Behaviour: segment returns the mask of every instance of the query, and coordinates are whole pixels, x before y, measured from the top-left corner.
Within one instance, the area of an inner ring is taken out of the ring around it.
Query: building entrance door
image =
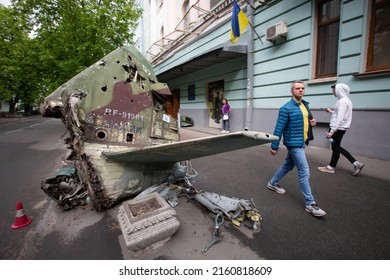
[[[207,99],[208,105],[207,103],[209,114],[209,127],[216,128],[221,128],[222,124],[221,125],[222,119],[222,100],[224,92],[224,80],[220,80],[218,81],[212,82],[208,84],[207,91],[208,89],[207,96],[208,94]]]
[[[171,90],[172,95],[167,95],[165,96],[166,100],[164,101],[166,101],[165,106],[166,104],[166,113],[175,118],[176,119],[178,119],[178,115],[180,108],[180,90],[178,89],[175,89]]]

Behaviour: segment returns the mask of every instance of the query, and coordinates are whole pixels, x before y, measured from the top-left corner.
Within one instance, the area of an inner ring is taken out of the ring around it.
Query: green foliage
[[[24,18],[14,13],[14,9],[0,5],[0,30],[3,30],[0,34],[0,100],[7,100],[14,106],[18,101],[22,99],[23,89],[26,85],[25,79],[30,74],[26,72],[26,67],[23,62],[23,57],[28,51],[28,44],[29,40]],[[10,111],[12,112],[13,106]]]
[[[0,99],[12,99],[16,102],[21,101],[25,104],[31,105],[40,101],[59,86],[87,67],[94,63],[117,47],[133,43],[133,32],[141,15],[141,10],[135,0],[116,0],[112,1],[102,0],[14,0],[10,9],[0,5],[0,27],[2,31],[0,35]]]

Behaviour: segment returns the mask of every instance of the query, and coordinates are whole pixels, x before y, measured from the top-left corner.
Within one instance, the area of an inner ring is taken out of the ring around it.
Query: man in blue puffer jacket
[[[311,127],[316,125],[316,121],[312,116],[307,102],[303,100],[305,89],[305,84],[301,81],[294,81],[291,86],[292,99],[280,108],[275,130],[273,134],[279,137],[279,140],[272,143],[270,152],[274,156],[277,154],[279,147],[281,137],[283,136],[283,144],[287,147],[288,153],[285,161],[266,186],[279,194],[284,194],[285,190],[279,186],[279,181],[290,171],[296,166],[298,170],[298,176],[300,188],[305,200],[305,210],[315,216],[318,217],[326,215],[326,212],[321,209],[316,203],[312,194],[309,182],[310,172],[305,153],[305,148],[313,138]]]

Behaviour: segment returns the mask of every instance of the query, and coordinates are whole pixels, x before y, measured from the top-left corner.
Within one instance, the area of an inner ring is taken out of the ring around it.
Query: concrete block
[[[130,250],[134,252],[138,255],[154,250],[166,244],[179,227],[180,223],[176,217],[176,211],[157,193],[152,193],[144,197],[126,201],[119,207],[118,220],[122,231],[126,246]]]

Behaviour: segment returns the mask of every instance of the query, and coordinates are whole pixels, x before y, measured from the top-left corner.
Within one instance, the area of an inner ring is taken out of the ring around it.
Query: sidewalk
[[[0,125],[3,124],[11,123],[15,122],[20,122],[32,119],[33,118],[42,118],[42,116],[38,115],[27,116],[19,115],[15,114],[15,115],[7,117],[0,117]]]
[[[354,155],[359,161],[365,164],[362,172],[365,176],[369,176],[386,180],[390,182],[390,161],[376,159]],[[221,133],[220,129],[214,128],[206,128],[194,126],[190,127],[181,128],[180,132],[182,140],[198,138],[205,137],[212,135],[217,135]],[[324,166],[329,163],[331,155],[331,148],[328,149],[311,145],[307,148],[306,152],[309,163],[309,165],[313,167],[314,171],[314,166],[310,163],[310,159],[313,158],[320,159]],[[339,169],[351,170],[352,171],[350,163],[342,156],[341,156],[336,170]],[[285,149],[285,146],[281,144],[281,148]]]
[[[21,116],[19,117],[11,117],[3,118],[5,117],[0,117],[0,124],[14,122],[19,120],[23,117]]]

